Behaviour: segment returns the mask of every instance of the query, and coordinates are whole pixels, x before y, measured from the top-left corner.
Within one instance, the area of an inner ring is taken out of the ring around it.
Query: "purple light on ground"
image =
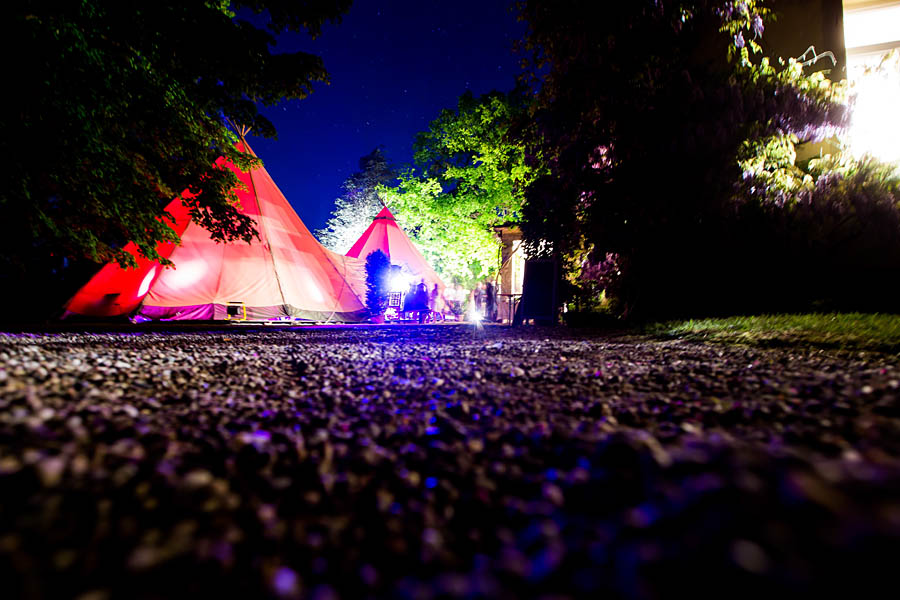
[[[294,594],[298,586],[298,576],[293,570],[287,567],[280,567],[275,573],[273,577],[272,584],[273,588],[278,595],[287,596]]]

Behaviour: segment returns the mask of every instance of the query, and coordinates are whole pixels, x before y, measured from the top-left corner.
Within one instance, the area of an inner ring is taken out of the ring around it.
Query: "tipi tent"
[[[398,224],[394,216],[389,209],[385,206],[378,214],[367,229],[345,255],[351,258],[365,259],[372,251],[381,250],[389,257],[392,264],[401,266],[411,275],[415,282],[424,279],[430,291],[435,284],[442,293],[446,286]]]
[[[253,218],[259,237],[250,244],[245,242],[217,243],[211,239],[208,231],[192,222],[180,199],[173,200],[166,209],[174,218],[173,228],[181,236],[181,245],[160,244],[159,254],[173,261],[175,268],[164,268],[156,262],[138,257],[138,269],[123,269],[115,264],[107,264],[66,304],[67,314],[94,316],[114,316],[134,313],[150,319],[273,319],[289,317],[321,321],[359,321],[365,317],[365,263],[332,252],[320,245],[292,208],[263,167],[246,174],[223,160],[247,188],[237,191],[242,212]],[[253,153],[245,141],[239,147]],[[137,256],[132,244],[125,248]]]

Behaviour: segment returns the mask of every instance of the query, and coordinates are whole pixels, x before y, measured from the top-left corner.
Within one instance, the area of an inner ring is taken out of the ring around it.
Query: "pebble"
[[[139,598],[204,596],[302,598],[528,598],[720,596],[832,596],[841,590],[864,595],[863,586],[891,585],[893,549],[900,547],[900,356],[796,347],[760,348],[535,328],[511,329],[487,325],[479,331],[455,326],[305,328],[0,336],[0,568],[9,597]]]

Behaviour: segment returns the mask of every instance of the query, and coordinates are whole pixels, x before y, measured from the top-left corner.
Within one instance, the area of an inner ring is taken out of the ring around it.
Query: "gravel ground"
[[[834,596],[894,587],[900,520],[900,355],[808,348],[759,348],[545,330],[448,326],[360,328],[0,335],[0,578],[4,597],[101,599],[174,597],[389,598],[643,598],[694,597]]]

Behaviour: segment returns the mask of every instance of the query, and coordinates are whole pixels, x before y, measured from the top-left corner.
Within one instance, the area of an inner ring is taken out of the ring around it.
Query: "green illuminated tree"
[[[410,170],[401,176],[399,186],[393,189],[381,189],[386,202],[434,267],[444,278],[470,284],[493,274],[498,265],[499,241],[493,230],[495,226],[518,221],[522,203],[522,189],[532,180],[537,170],[526,164],[523,144],[511,129],[514,120],[525,113],[527,98],[517,90],[508,94],[494,92],[478,98],[468,93],[460,97],[456,110],[445,109],[417,138],[415,144],[415,161],[421,176]]]
[[[61,255],[132,264],[132,257],[121,250],[125,243],[133,240],[143,255],[155,260],[158,241],[178,241],[174,232],[161,221],[165,204],[187,189],[191,194],[182,197],[194,219],[220,241],[251,240],[255,234],[251,219],[235,210],[237,177],[214,164],[222,156],[246,170],[256,161],[234,149],[236,138],[226,125],[227,118],[250,128],[258,135],[275,137],[275,127],[257,111],[257,106],[306,97],[315,83],[328,81],[321,59],[305,52],[277,53],[275,33],[305,31],[315,38],[325,22],[339,20],[351,0],[305,3],[258,0],[161,1],[136,4],[114,0],[19,2],[6,8],[8,73],[6,80],[16,86],[0,116],[0,151],[4,157],[0,186],[0,205],[4,214],[0,243],[6,269],[29,262],[26,254]]]
[[[524,145],[511,127],[514,121],[525,113],[528,100],[520,88],[508,94],[493,92],[476,99],[469,91],[459,98],[456,111],[445,109],[429,126],[428,130],[417,134],[414,159],[426,176],[436,178],[447,192],[453,195],[460,212],[465,211],[483,226],[490,227],[503,222],[516,220],[522,204],[522,189],[533,180],[535,170],[526,165]]]
[[[342,185],[344,193],[341,197],[335,200],[335,207],[324,228],[316,231],[316,235],[320,242],[328,248],[339,253],[346,253],[368,227],[383,205],[377,191],[378,186],[390,184],[396,177],[396,172],[390,165],[381,148],[376,148],[369,154],[359,159],[359,172],[353,174]]]
[[[470,285],[490,275],[496,265],[499,248],[499,240],[491,228],[470,217],[467,207],[457,202],[453,195],[442,192],[442,187],[436,179],[417,177],[411,170],[400,175],[400,184],[395,188],[381,188],[382,196],[403,228],[439,275],[448,282],[456,281],[464,285]]]

